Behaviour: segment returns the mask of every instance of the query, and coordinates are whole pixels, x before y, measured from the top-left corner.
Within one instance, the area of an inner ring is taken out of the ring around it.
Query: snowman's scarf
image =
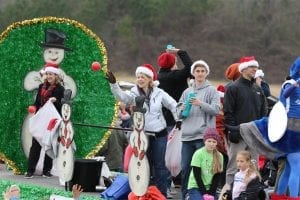
[[[260,155],[264,155],[269,159],[274,159],[281,154],[283,154],[284,153],[272,147],[266,142],[262,136],[262,135],[254,122],[250,122],[248,123],[244,123],[240,125],[240,130],[241,136],[249,148],[251,148],[251,151],[255,151],[256,153]]]

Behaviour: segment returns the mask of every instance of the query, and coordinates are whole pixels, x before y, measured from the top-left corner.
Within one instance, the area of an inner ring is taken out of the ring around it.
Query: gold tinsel
[[[20,170],[16,167],[15,163],[9,159],[2,153],[0,151],[0,160],[4,161],[9,167],[13,169],[14,174],[18,174],[17,175],[21,174]]]
[[[95,39],[99,48],[100,49],[103,56],[103,58],[102,69],[105,74],[107,71],[107,53],[104,44],[99,37],[84,25],[74,20],[69,19],[65,18],[59,18],[50,16],[46,16],[48,17],[36,18],[19,22],[16,22],[9,26],[8,26],[6,30],[1,33],[0,38],[0,44],[7,37],[12,30],[22,26],[28,26],[40,23],[49,23],[53,22],[58,23],[67,23],[72,25],[83,30],[86,34]],[[107,141],[111,133],[111,130],[108,130],[104,135],[104,136],[101,141],[86,157],[86,158],[90,158],[95,156],[96,154],[103,146]],[[21,172],[16,166],[14,162],[7,158],[4,154],[0,152],[0,160],[2,160],[9,166],[13,169],[14,174],[20,174]],[[114,109],[115,114],[114,114],[111,126],[115,126],[117,116],[118,112],[118,107],[116,102]]]
[[[110,129],[104,134],[104,135],[100,143],[97,145],[96,146],[86,157],[87,159],[95,157],[95,156],[104,145],[105,145],[109,138],[112,133]],[[115,127],[117,120],[117,118],[119,110],[119,104],[117,101],[114,108],[114,114],[113,119],[111,125],[111,127]]]

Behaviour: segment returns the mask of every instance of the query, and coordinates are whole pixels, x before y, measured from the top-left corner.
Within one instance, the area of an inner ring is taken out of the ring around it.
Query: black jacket
[[[55,97],[56,99],[57,100],[53,103],[58,112],[61,113],[61,109],[62,103],[61,105],[61,100],[63,97],[65,88],[64,90],[64,88],[61,84],[57,84],[55,88],[52,93],[51,97]],[[38,111],[43,105],[43,103],[41,97],[41,92],[43,85],[43,83],[39,85],[38,91],[34,105],[36,106],[36,111]],[[47,89],[49,86],[49,84],[47,84]]]
[[[159,86],[158,87],[162,89],[166,92],[178,102],[183,92],[188,86],[187,82],[187,78],[191,77],[190,69],[192,64],[192,61],[186,51],[180,50],[177,53],[184,65],[184,68],[176,70],[167,69],[163,68],[160,69],[158,75]],[[165,109],[163,109],[163,113],[166,120],[168,126],[171,126],[175,124],[172,114],[169,110]]]
[[[241,76],[238,80],[229,85],[225,93],[224,102],[224,112],[225,124],[235,126],[240,124],[252,121],[267,116],[267,111],[268,113],[266,99],[261,88],[255,84],[254,85],[254,80],[250,81],[246,79]]]
[[[264,200],[266,199],[266,195],[264,191],[265,186],[260,182],[258,177],[249,182],[245,191],[241,192],[241,193],[238,198],[233,199],[234,200]],[[232,191],[227,190],[223,195],[223,197],[226,196],[228,197],[223,199],[229,200],[232,200],[232,195]],[[232,189],[232,186],[231,187]]]

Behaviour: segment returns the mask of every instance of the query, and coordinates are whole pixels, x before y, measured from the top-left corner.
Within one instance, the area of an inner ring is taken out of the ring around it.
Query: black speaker
[[[96,187],[99,183],[100,178],[101,174],[102,165],[102,161],[99,161],[91,159],[76,159],[75,162],[74,168],[73,177],[70,183],[70,191],[72,187],[72,186],[76,184],[78,184],[82,186],[84,192],[94,192],[96,191]]]

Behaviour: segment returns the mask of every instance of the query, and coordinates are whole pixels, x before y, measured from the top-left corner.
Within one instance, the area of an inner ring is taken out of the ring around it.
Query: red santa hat
[[[60,75],[60,70],[58,65],[54,63],[46,63],[43,68],[40,72],[41,74],[45,74],[47,72],[51,72],[55,74]]]
[[[176,59],[175,55],[171,53],[163,53],[158,57],[157,62],[158,66],[160,66],[162,68],[168,69],[173,67],[175,63]]]
[[[210,70],[208,65],[205,61],[201,60],[197,60],[199,61],[195,61],[192,65],[191,68],[191,72],[192,76],[195,68],[195,67],[199,65],[204,66],[207,71],[207,76],[209,74]]]
[[[155,86],[158,86],[159,84],[159,82],[157,80],[157,73],[154,67],[150,64],[143,64],[142,66],[138,66],[135,73],[136,73],[136,76],[140,73],[144,74],[152,78],[153,81]]]
[[[241,58],[240,61],[239,68],[239,72],[240,72],[244,69],[249,68],[247,67],[253,66],[258,68],[259,66],[258,62],[256,61],[254,56],[251,56],[247,57],[245,56]]]
[[[217,86],[217,90],[221,99],[222,97],[223,99],[225,91],[225,87],[221,84]]]
[[[47,66],[46,68],[45,66],[44,72],[46,73],[47,72],[51,72],[58,75],[60,74],[60,69],[57,67],[51,66]]]

